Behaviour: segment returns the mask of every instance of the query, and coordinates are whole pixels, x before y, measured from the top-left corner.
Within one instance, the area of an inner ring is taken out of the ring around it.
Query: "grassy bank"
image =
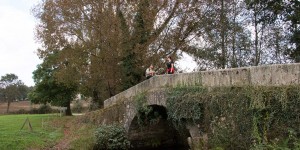
[[[57,119],[57,116],[53,115],[45,114],[47,115],[8,115],[0,116],[0,149],[2,150],[11,149],[9,150],[38,149],[47,146],[47,147],[52,144],[56,141],[63,136],[62,128],[58,126],[54,126],[49,123],[54,119]],[[22,130],[20,129],[24,123],[27,117],[31,124],[33,130],[30,132],[28,121]]]

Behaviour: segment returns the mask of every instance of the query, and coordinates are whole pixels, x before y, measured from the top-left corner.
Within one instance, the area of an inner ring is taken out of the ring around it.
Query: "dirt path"
[[[73,139],[74,141],[74,137],[71,133],[71,131],[72,121],[66,121],[66,122],[63,126],[63,131],[64,135],[62,139],[61,139],[53,146],[49,148],[46,148],[46,150],[65,150],[69,149],[70,144]]]
[[[64,135],[63,139],[62,139],[54,146],[49,150],[64,150],[68,149],[69,145],[71,141],[69,134],[70,134],[70,127],[64,127]]]

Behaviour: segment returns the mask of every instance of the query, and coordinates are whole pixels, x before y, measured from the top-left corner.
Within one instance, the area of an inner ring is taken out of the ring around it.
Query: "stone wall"
[[[229,86],[260,85],[266,86],[300,84],[300,66],[299,62],[294,64],[267,65],[263,66],[226,69],[218,70],[203,71],[199,72],[185,73],[170,75],[161,75],[155,76],[136,85],[104,101],[104,106],[105,108],[114,104],[118,101],[122,99],[129,99],[133,96],[139,93],[167,87],[175,87],[179,85],[187,85],[185,86],[194,85],[199,85],[211,87],[218,86]]]

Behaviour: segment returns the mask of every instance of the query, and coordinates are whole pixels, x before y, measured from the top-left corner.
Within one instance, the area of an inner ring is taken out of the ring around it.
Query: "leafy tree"
[[[61,83],[57,81],[54,75],[57,68],[58,67],[54,65],[53,61],[55,60],[55,54],[50,57],[46,58],[42,64],[38,65],[37,69],[33,72],[35,85],[34,89],[29,93],[29,98],[31,102],[36,103],[40,103],[45,104],[50,103],[55,106],[58,106],[67,107],[66,114],[67,115],[72,115],[71,111],[70,106],[71,101],[73,100],[76,94],[77,90],[77,86],[73,84],[68,84],[68,85]]]
[[[0,103],[3,102],[5,102],[4,95],[4,90],[1,86],[0,89]]]
[[[230,2],[227,6],[229,10],[228,17],[229,21],[228,40],[228,50],[229,48],[228,57],[228,67],[232,67],[233,68],[237,67],[248,66],[249,64],[249,59],[245,59],[245,58],[249,58],[251,55],[250,46],[251,48],[251,43],[250,34],[246,27],[248,25],[247,24],[243,18],[247,18],[246,17],[244,13],[246,10],[247,12],[245,4],[241,1],[239,0],[235,0]]]
[[[21,82],[23,81],[19,80],[17,75],[13,74],[7,74],[3,76],[1,76],[0,84],[1,90],[1,95],[4,100],[7,101],[7,113],[9,113],[9,108],[12,101],[18,99],[22,98],[25,95],[22,95],[27,93],[22,93],[22,90],[19,90],[26,86]]]
[[[249,0],[248,2],[247,0],[248,8],[252,10],[252,21],[254,25],[254,39],[255,37],[254,44],[254,57],[252,61],[255,66],[259,65],[261,61],[262,49],[262,42],[260,38],[258,37],[263,37],[264,30],[265,26],[265,20],[263,20],[264,6],[259,0]],[[262,35],[259,35],[260,34]]]
[[[194,38],[198,40],[189,42],[190,48],[186,51],[195,57],[199,65],[199,69],[218,68],[238,67],[250,65],[248,59],[250,55],[250,47],[251,43],[250,34],[247,29],[243,18],[245,18],[244,13],[246,11],[244,3],[238,0],[228,1],[221,0],[219,1],[205,1],[200,5],[198,10],[195,10],[197,18],[198,26],[197,24],[198,34],[196,31]]]
[[[300,62],[300,4],[299,0],[292,0],[288,2],[285,3],[288,3],[284,6],[286,7],[284,12],[285,20],[288,22],[290,22],[290,26],[289,29],[292,34],[290,38],[290,43],[294,45],[289,49],[288,48],[288,53],[292,59],[293,59],[297,62]]]
[[[290,43],[289,48],[286,48],[286,54],[288,54],[291,58],[297,62],[300,62],[300,31],[299,27],[300,21],[300,2],[297,0],[292,0],[288,1],[282,0],[271,0],[267,1],[251,0],[245,0],[246,4],[248,5],[250,10],[255,10],[256,6],[260,6],[260,11],[257,12],[257,15],[261,16],[257,19],[257,23],[273,24],[279,21],[281,25],[281,26],[286,25],[288,26],[288,29],[290,33],[288,37],[290,41]]]
[[[27,98],[29,91],[30,93],[31,87],[28,87],[28,86],[24,84],[20,84],[18,87],[19,94],[20,94],[18,98],[18,99],[23,100],[25,100]]]

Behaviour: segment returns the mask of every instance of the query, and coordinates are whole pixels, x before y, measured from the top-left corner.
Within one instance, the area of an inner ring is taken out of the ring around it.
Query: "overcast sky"
[[[29,86],[33,86],[34,84],[32,77],[32,73],[36,68],[36,67],[41,61],[37,56],[36,51],[39,45],[35,42],[34,37],[34,32],[35,24],[37,23],[31,12],[31,8],[42,0],[0,0],[0,77],[8,73],[13,73],[17,75],[25,84]],[[183,59],[177,62],[177,64],[180,64],[180,68],[185,69],[186,71],[190,71],[197,65],[193,62],[192,58],[185,55]]]
[[[41,62],[37,56],[35,52],[37,50],[38,46],[34,39],[34,29],[36,22],[31,12],[32,7],[40,1],[38,0],[0,0],[0,77],[8,73],[13,73],[17,75],[26,85],[30,86],[34,85],[32,77],[32,73],[35,69],[37,65]]]

